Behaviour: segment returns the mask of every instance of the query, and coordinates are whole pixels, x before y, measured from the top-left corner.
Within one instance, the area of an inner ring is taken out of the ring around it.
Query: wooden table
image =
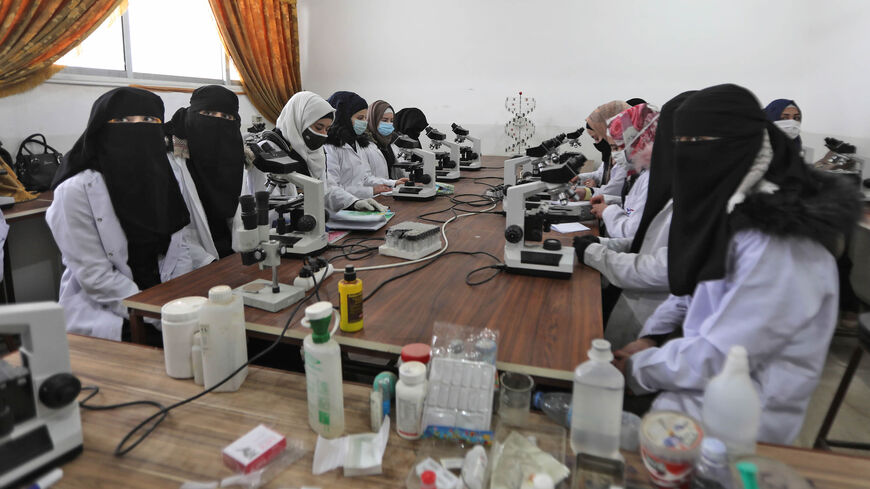
[[[308,452],[265,488],[312,486],[324,488],[404,488],[406,475],[416,459],[430,455],[434,442],[402,440],[393,431],[386,450],[383,475],[345,479],[340,469],[318,476],[310,474],[316,435],[308,428],[305,381],[302,375],[252,366],[240,392],[210,394],[172,412],[165,422],[142,444],[122,459],[112,456],[114,447],[126,432],[153,412],[153,408],[132,408],[110,411],[83,411],[84,452],[78,458],[64,466],[64,477],[55,488],[176,488],[186,480],[208,481],[228,476],[232,473],[221,465],[220,449],[261,422],[290,438],[302,440]],[[202,391],[192,381],[171,379],[165,375],[162,352],[158,349],[91,338],[69,335],[72,369],[85,385],[98,385],[102,392],[90,402],[97,405],[137,400],[155,400],[166,405]],[[759,445],[759,454],[777,459],[790,465],[812,481],[817,489],[865,489],[870,478],[870,459],[780,446]],[[346,383],[344,389],[347,433],[369,432],[368,386]],[[638,454],[625,452],[627,487],[650,488]],[[528,430],[562,431],[542,416],[531,415]]]
[[[337,335],[336,340],[345,347],[376,354],[395,356],[405,344],[419,342],[430,343],[434,323],[439,322],[496,329],[500,332],[498,369],[523,372],[539,378],[564,383],[572,379],[573,369],[584,360],[592,339],[602,336],[600,276],[594,269],[577,264],[570,281],[503,273],[484,285],[470,287],[465,284],[466,274],[473,269],[495,263],[491,258],[449,255],[425,269],[388,284],[365,304],[365,328],[358,333]],[[258,278],[271,278],[270,271],[242,266],[240,256],[236,254],[133,296],[123,302],[130,312],[131,324],[141,339],[142,316],[158,317],[162,305],[173,299],[193,295],[205,296],[211,286],[225,284],[235,288]],[[497,214],[481,214],[462,218],[447,225],[448,251],[485,251],[503,259],[505,217]],[[246,307],[246,320],[249,333],[271,337],[279,333],[293,308],[274,313]],[[397,214],[387,225],[415,219],[421,214],[450,207],[449,198],[440,197],[431,202],[411,202],[380,198]],[[483,166],[499,168],[463,173],[464,179],[455,184],[457,194],[483,194],[488,187],[473,182],[470,178],[503,176],[503,157],[484,157]],[[413,266],[360,272],[365,294],[386,279],[409,270]],[[301,268],[301,261],[284,259],[278,276],[282,283],[292,283]],[[320,296],[337,303],[337,283],[342,274],[336,273],[324,282]],[[358,267],[395,262],[395,258],[378,256],[350,263],[343,259],[334,262],[337,269],[349,263]],[[300,312],[286,334],[289,339],[298,343],[309,332],[298,324]],[[571,246],[572,235],[551,234],[566,246]],[[384,237],[385,228],[377,232],[352,236]],[[452,214],[444,213],[431,218],[448,219]],[[327,251],[324,256],[334,256],[336,251]],[[487,183],[500,183],[497,178]]]
[[[2,211],[4,219],[11,225],[17,222],[25,219],[42,218],[53,201],[53,191],[47,191],[39,194],[37,198],[33,200],[14,204],[9,208]],[[4,303],[15,303],[15,298],[12,271],[11,255],[9,251],[8,240],[4,242],[3,251],[3,278],[2,283]]]

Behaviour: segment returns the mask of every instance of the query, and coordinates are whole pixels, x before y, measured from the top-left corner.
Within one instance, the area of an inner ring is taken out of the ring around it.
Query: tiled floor
[[[835,337],[832,343],[821,381],[814,394],[810,404],[802,431],[795,444],[804,447],[812,447],[813,443],[835,392],[838,386],[857,340],[857,338]],[[844,402],[840,409],[829,436],[832,439],[870,443],[870,355],[865,354],[854,377]],[[870,451],[836,450],[870,457]]]

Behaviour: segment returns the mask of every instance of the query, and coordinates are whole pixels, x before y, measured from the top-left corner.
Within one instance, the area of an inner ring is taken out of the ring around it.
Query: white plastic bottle
[[[208,300],[201,308],[199,324],[202,358],[204,387],[208,389],[227,377],[247,361],[244,309],[242,298],[234,295],[228,286],[218,286],[210,288]],[[228,392],[238,390],[247,376],[247,366],[230,379],[215,389],[216,392]]]
[[[427,369],[423,362],[411,361],[402,364],[399,370],[399,380],[396,386],[396,429],[399,436],[411,440],[418,439],[423,435],[421,426],[423,409],[427,391],[426,379]]]
[[[191,356],[191,351],[194,333],[198,330],[200,310],[202,306],[208,299],[194,296],[173,300],[161,307],[161,324],[166,371],[168,376],[175,378],[192,378],[194,374]]]
[[[610,343],[602,339],[597,339],[592,341],[592,347],[588,352],[589,360],[581,364],[575,369],[572,404],[571,431],[571,447],[575,454],[582,453],[615,459],[619,457],[620,436],[624,382],[624,377],[611,363],[613,356]]]
[[[705,390],[702,411],[702,420],[706,436],[717,438],[726,445],[729,457],[744,454],[751,454],[755,452],[756,442],[760,425],[761,411],[760,399],[750,376],[747,350],[742,346],[736,345],[731,347],[721,372],[710,380]]]
[[[344,418],[341,355],[339,345],[330,336],[329,328],[333,315],[333,307],[331,302],[316,302],[305,309],[305,316],[312,328],[312,334],[307,335],[303,342],[303,350],[307,389],[309,424],[314,431],[325,438],[334,438],[342,435],[345,428]]]
[[[192,369],[193,373],[194,383],[201,386],[204,385],[203,377],[203,373],[201,339],[201,333],[197,330],[194,335],[191,350]]]

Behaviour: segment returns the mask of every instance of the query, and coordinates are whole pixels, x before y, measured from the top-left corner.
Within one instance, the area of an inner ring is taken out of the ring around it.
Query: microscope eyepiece
[[[268,225],[269,223],[268,215],[269,209],[269,199],[270,193],[267,191],[258,191],[255,193],[257,213],[258,218],[256,223],[259,225]]]
[[[452,131],[458,136],[468,136],[470,131],[466,129],[459,125],[455,123],[452,123],[451,126]]]
[[[250,195],[242,195],[239,200],[241,208],[241,217],[244,229],[247,230],[254,230],[257,226],[257,219],[256,202],[254,196]]]
[[[446,139],[446,135],[445,134],[430,126],[427,126],[425,130],[427,137],[434,141],[442,141]]]
[[[576,130],[572,132],[566,134],[567,139],[571,140],[575,140],[579,138],[584,132],[585,128],[581,127]]]

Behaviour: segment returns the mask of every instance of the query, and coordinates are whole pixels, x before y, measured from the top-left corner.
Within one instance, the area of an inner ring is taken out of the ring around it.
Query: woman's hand
[[[400,186],[404,184],[410,180],[407,178],[401,178],[397,180],[396,181],[394,187]]]
[[[597,183],[591,177],[583,182],[583,185],[587,187],[595,187]]]
[[[598,203],[591,206],[591,213],[599,219],[602,219],[603,213],[608,206],[608,204],[602,203]]]
[[[373,187],[373,191],[375,195],[383,193],[390,192],[393,188],[386,185],[376,185]]]

